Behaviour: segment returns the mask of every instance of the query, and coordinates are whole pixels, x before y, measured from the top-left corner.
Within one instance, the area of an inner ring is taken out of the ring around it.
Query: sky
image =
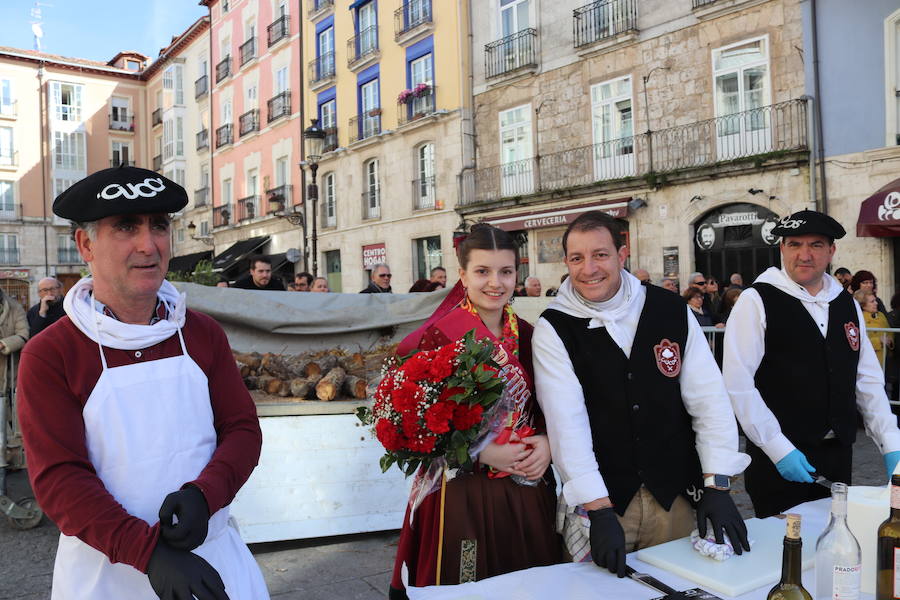
[[[43,34],[41,49],[47,53],[107,62],[120,51],[137,51],[150,57],[151,61],[157,57],[160,49],[168,45],[172,37],[181,33],[197,19],[207,14],[207,8],[199,5],[199,0],[34,0],[0,0],[0,45],[26,49],[34,49],[31,11],[38,3],[42,12]]]

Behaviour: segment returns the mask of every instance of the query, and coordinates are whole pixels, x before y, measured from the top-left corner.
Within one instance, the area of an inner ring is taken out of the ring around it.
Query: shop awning
[[[900,179],[896,179],[883,187],[862,202],[857,225],[857,235],[861,237],[900,237]]]
[[[210,260],[212,257],[212,251],[204,251],[170,258],[169,265],[169,271],[187,273],[193,273],[198,263],[202,260]]]
[[[548,227],[565,227],[583,213],[593,210],[599,210],[617,218],[625,218],[628,214],[630,197],[608,200],[547,211],[537,211],[499,216],[487,219],[488,223],[503,230],[512,231],[543,228]]]
[[[288,262],[286,257],[286,253],[269,254],[269,258],[272,263],[272,272],[276,271],[286,263]]]
[[[234,244],[226,250],[214,258],[213,263],[213,269],[219,271],[223,271],[228,269],[236,264],[252,252],[256,250],[269,241],[270,236],[259,236],[240,241]]]

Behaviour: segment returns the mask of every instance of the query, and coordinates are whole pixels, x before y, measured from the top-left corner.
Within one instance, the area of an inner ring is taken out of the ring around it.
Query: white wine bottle
[[[800,534],[801,515],[797,514],[787,514],[786,536],[783,541],[783,549],[782,572],[781,580],[773,587],[767,596],[767,600],[813,600],[808,591],[803,587],[801,578],[802,566],[802,542]]]
[[[900,544],[900,475],[892,475],[891,480],[890,503],[891,501],[890,516],[878,527],[877,558],[876,600],[890,600],[900,598]]]
[[[815,600],[858,600],[860,591],[861,563],[861,552],[859,544],[847,525],[847,501],[848,489],[846,484],[837,482],[832,484],[832,505],[830,522],[816,543],[815,573],[816,577]]]

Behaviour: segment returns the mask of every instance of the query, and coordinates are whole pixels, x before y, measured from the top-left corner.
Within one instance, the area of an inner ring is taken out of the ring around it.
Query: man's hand
[[[706,487],[697,507],[696,513],[699,533],[701,538],[706,536],[707,528],[707,518],[711,523],[717,545],[724,543],[723,533],[727,534],[736,554],[741,555],[744,549],[750,551],[746,526],[737,509],[729,492],[724,490]]]
[[[203,558],[188,551],[174,549],[160,538],[148,562],[147,574],[154,591],[161,600],[182,600],[196,597],[199,600],[228,600],[224,584],[218,572]]]
[[[52,294],[44,295],[40,300],[40,306],[38,312],[39,316],[43,317],[47,316],[50,304],[56,301],[56,296]]]
[[[197,488],[189,485],[184,489],[169,494],[164,500],[159,512],[162,538],[173,548],[181,550],[193,550],[203,543],[208,533],[209,509],[203,493]],[[177,517],[177,524],[173,520],[173,516]]]
[[[625,537],[624,532],[612,507],[596,510],[589,510],[588,515],[590,522],[590,542],[592,559],[599,567],[608,569],[612,573],[623,579],[625,575]]]
[[[810,465],[804,454],[800,450],[794,449],[782,459],[778,461],[775,465],[779,473],[785,480],[803,483],[812,483],[815,481],[810,474],[816,471],[814,467]]]

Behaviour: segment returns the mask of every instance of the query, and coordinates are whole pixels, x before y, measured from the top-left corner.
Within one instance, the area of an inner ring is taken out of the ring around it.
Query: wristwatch
[[[715,474],[704,477],[704,487],[712,487],[725,490],[730,490],[731,486],[730,476],[718,474]]]

